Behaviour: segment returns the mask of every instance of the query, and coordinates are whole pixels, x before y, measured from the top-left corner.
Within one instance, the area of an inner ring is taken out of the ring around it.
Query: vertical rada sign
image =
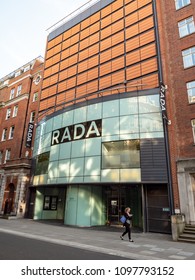
[[[29,123],[28,126],[26,138],[26,147],[31,148],[33,135],[34,127],[34,123]]]

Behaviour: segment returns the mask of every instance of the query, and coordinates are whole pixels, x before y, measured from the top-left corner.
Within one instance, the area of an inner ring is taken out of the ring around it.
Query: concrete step
[[[183,242],[194,243],[195,245],[195,239],[191,239],[180,237],[178,239],[179,242]]]

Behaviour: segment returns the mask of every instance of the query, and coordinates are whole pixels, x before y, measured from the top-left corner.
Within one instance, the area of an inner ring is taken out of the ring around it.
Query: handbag
[[[125,224],[124,223],[126,222],[126,218],[123,214],[123,217],[122,215],[120,219],[121,223]]]

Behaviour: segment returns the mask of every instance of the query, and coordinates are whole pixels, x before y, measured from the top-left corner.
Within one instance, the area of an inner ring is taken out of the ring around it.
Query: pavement
[[[172,236],[168,234],[154,233],[145,233],[134,230],[132,230],[132,238],[135,242],[129,242],[126,234],[124,240],[120,240],[120,236],[124,229],[123,227],[113,227],[109,226],[95,227],[75,227],[67,226],[57,221],[44,220],[18,219],[0,219],[0,232],[6,233],[39,240],[73,247],[103,253],[110,255],[121,256],[129,259],[140,260],[195,260],[195,244],[184,242],[177,242],[172,240]]]

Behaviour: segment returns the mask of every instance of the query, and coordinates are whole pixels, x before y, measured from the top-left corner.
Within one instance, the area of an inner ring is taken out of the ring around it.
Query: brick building
[[[31,164],[32,150],[34,138],[34,122],[37,116],[38,110],[38,103],[40,95],[41,84],[43,73],[43,57],[38,57],[14,71],[8,75],[0,79],[0,120],[1,124],[0,129],[0,214],[15,215],[23,217],[26,209],[27,191],[29,185]]]
[[[195,0],[181,0],[169,1],[164,1],[157,1],[157,11],[159,23],[160,44],[164,78],[164,83],[168,86],[166,94],[168,117],[170,124],[168,128],[170,147],[172,182],[174,197],[174,207],[177,213],[183,213],[187,224],[195,224],[195,26],[194,22],[195,18]]]

